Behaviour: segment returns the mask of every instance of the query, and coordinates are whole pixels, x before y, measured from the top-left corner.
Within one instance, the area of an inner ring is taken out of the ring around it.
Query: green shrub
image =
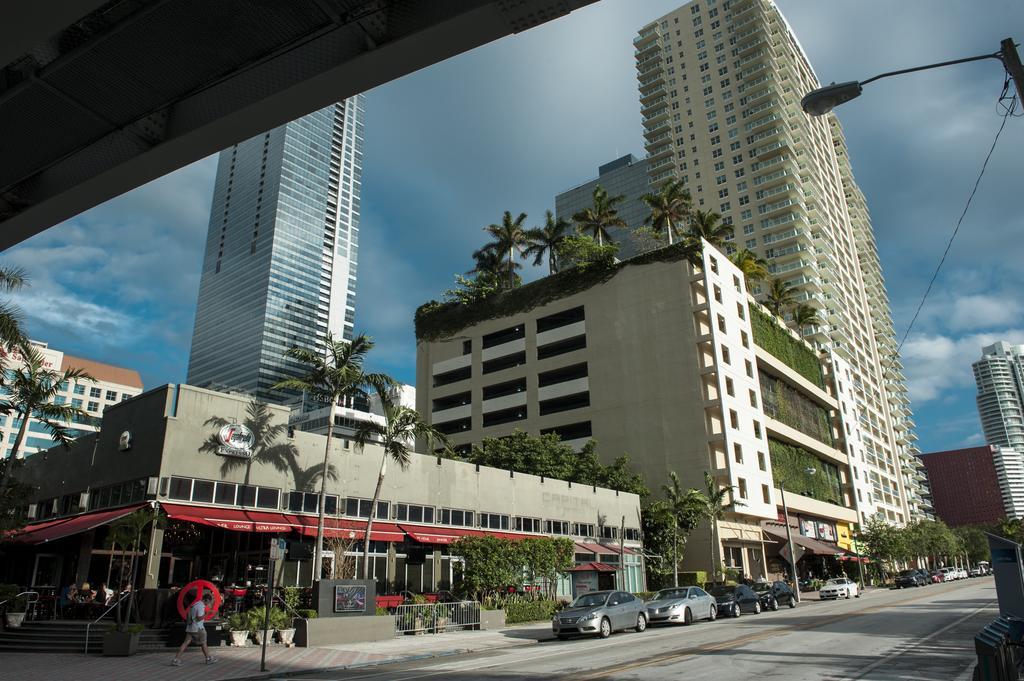
[[[17,584],[0,584],[0,602],[7,601],[5,607],[8,612],[24,612],[27,608],[27,596],[17,596],[23,591]]]
[[[772,317],[754,305],[750,305],[750,322],[754,342],[759,346],[822,389],[825,387],[820,361],[816,353],[803,343],[795,338]]]
[[[703,587],[708,583],[707,571],[688,571],[688,572],[679,572],[679,584],[685,586],[698,586]]]
[[[563,602],[554,600],[510,600],[504,604],[506,624],[551,620],[557,611],[562,610]]]
[[[231,631],[248,631],[248,623],[243,613],[235,613],[226,618],[226,624],[230,632]]]
[[[377,606],[375,610],[375,614],[379,616],[386,616],[391,614],[387,608],[381,606]]]
[[[314,609],[301,609],[297,611],[300,616],[306,619],[313,619],[318,617],[318,611]]]
[[[650,600],[654,596],[656,592],[648,591],[642,592],[634,592],[634,596],[641,600],[646,602]]]

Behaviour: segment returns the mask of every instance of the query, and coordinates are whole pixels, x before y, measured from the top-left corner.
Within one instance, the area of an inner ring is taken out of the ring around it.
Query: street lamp
[[[791,529],[789,522],[788,507],[785,500],[785,491],[783,482],[779,480],[779,486],[784,513],[784,523],[786,531],[788,549],[794,584],[794,592],[796,604],[801,602],[799,582],[796,565],[797,561],[794,552]],[[815,475],[816,469],[812,467],[807,467],[803,470],[809,475]]]
[[[993,53],[884,73],[862,81],[851,81],[837,84],[833,83],[827,86],[816,89],[805,95],[801,101],[801,107],[808,115],[819,116],[829,112],[835,107],[858,97],[862,92],[863,86],[879,79],[897,75],[986,59],[997,59],[1001,61],[1015,82],[1019,98],[1024,102],[1024,69],[1012,38],[1002,40],[1000,51]]]

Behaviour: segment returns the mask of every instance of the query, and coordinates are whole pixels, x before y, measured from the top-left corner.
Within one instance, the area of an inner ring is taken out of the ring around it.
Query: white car
[[[849,598],[854,597],[860,598],[858,583],[846,578],[835,578],[827,581],[823,587],[819,590],[819,599],[824,600],[837,599],[841,597]]]
[[[940,571],[944,577],[945,582],[953,581],[959,579],[959,572],[955,568],[949,567],[944,567],[940,569]]]

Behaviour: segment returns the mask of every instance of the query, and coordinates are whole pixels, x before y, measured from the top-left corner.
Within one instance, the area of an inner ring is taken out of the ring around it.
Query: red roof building
[[[1006,518],[1000,485],[993,458],[993,446],[984,446],[920,454],[920,458],[925,466],[932,492],[934,510],[939,519],[951,526],[974,525],[990,525]]]

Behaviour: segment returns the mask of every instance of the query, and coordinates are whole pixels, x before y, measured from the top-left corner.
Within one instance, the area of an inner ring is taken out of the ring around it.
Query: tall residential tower
[[[977,385],[977,404],[986,442],[990,444],[1013,448],[1024,453],[1024,382],[1024,346],[999,342],[982,348],[982,358],[972,365]]]
[[[817,309],[823,324],[804,329],[805,339],[848,363],[857,416],[850,456],[863,511],[899,523],[931,514],[927,499],[921,495],[922,468],[916,456],[906,388],[896,350],[892,320],[865,201],[854,181],[841,129],[834,115],[813,118],[800,111],[799,98],[820,84],[791,28],[772,0],[696,0],[642,27],[634,41],[650,184],[653,191],[670,178],[681,178],[692,195],[695,209],[717,211],[736,231],[728,250],[747,248],[769,261],[771,274],[796,287],[799,301]]]
[[[327,331],[350,340],[353,332],[363,134],[363,100],[361,95],[329,106],[225,150],[220,154],[201,279],[188,373],[189,384],[235,390],[280,404],[293,397],[270,388],[281,379],[302,372],[283,355],[292,346],[314,347]]]

